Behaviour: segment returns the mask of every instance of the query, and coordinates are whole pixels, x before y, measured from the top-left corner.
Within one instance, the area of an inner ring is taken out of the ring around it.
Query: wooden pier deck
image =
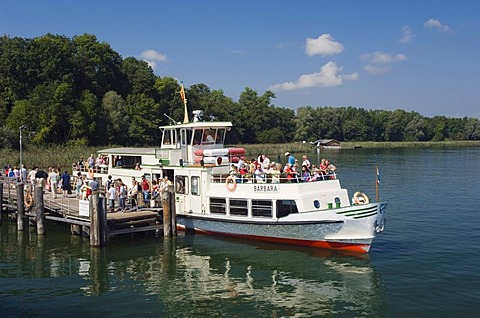
[[[80,212],[80,200],[76,198],[74,194],[66,196],[62,194],[57,194],[55,199],[51,192],[44,191],[43,198],[43,202],[45,214],[45,219],[48,220],[72,225],[72,233],[76,234],[89,235],[91,224],[90,215]],[[162,208],[157,207],[155,208],[145,208],[137,210],[128,210],[125,212],[120,212],[106,213],[106,232],[107,236],[131,233],[151,231],[161,232],[163,228],[162,221]],[[17,205],[17,198],[16,183],[3,177],[0,181],[3,185],[3,199],[1,203],[2,212],[16,217]],[[32,207],[25,207],[25,216],[31,218],[37,217]],[[32,186],[27,184],[24,189],[28,189]],[[89,205],[84,199],[83,206]],[[101,200],[105,200],[104,199],[100,193]],[[105,213],[105,205],[102,212]]]

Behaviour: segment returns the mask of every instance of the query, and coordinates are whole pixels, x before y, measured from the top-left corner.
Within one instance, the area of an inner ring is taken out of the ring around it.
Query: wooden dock
[[[54,196],[51,192],[41,191],[39,186],[34,187],[30,184],[19,183],[16,179],[1,177],[0,182],[0,198],[1,212],[7,214],[10,221],[17,221],[19,231],[23,229],[23,219],[29,219],[31,225],[37,225],[37,234],[42,234],[44,225],[42,219],[55,222],[69,224],[73,235],[100,236],[100,245],[104,245],[106,240],[109,236],[132,233],[151,231],[166,233],[170,236],[172,231],[163,227],[164,212],[170,212],[169,206],[174,203],[170,195],[166,206],[164,200],[162,207],[146,208],[141,208],[137,210],[128,209],[124,212],[107,212],[106,200],[101,190],[92,194],[90,201],[77,199],[74,194],[65,196],[61,194]],[[29,202],[27,191],[31,193],[33,200],[33,206]],[[17,196],[23,197],[18,203]],[[99,245],[93,243],[91,238],[91,245]],[[39,209],[38,204],[42,205]]]

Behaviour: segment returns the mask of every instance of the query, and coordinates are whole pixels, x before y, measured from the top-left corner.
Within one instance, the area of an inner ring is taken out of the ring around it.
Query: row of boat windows
[[[251,204],[250,208],[252,217],[265,217],[269,218],[273,217],[273,208],[275,205],[276,211],[276,217],[279,218],[284,217],[292,213],[298,213],[298,209],[294,200],[264,200],[228,198],[221,198],[211,197],[209,202],[210,206],[210,213],[215,214],[227,214],[235,216],[249,216],[249,200]]]

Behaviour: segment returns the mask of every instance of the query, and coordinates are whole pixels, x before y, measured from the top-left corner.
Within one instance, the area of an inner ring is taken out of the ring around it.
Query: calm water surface
[[[313,161],[326,156],[335,163],[343,186],[351,192],[363,191],[373,198],[375,194],[375,163],[379,164],[381,176],[380,199],[388,201],[387,228],[376,240],[368,256],[362,257],[334,253],[327,251],[193,235],[181,236],[173,239],[143,235],[115,237],[105,249],[90,249],[87,239],[71,236],[65,226],[47,224],[47,235],[39,237],[32,228],[20,234],[4,219],[0,229],[0,317],[263,317],[477,317],[480,309],[480,243],[480,148],[429,148],[425,149],[387,149],[375,150],[359,149],[309,154]]]

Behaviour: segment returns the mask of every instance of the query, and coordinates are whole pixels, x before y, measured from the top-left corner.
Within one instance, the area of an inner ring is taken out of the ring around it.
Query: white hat
[[[287,151],[285,154],[285,156],[289,156],[291,154]]]

